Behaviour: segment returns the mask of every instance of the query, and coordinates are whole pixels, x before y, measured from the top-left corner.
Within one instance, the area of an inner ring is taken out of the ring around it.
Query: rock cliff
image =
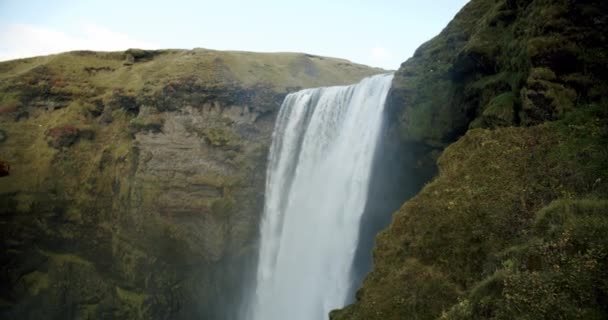
[[[266,157],[275,115],[286,93],[300,88],[354,83],[364,77],[383,71],[336,59],[292,53],[263,54],[243,52],[223,52],[200,49],[151,51],[133,49],[125,52],[76,52],[0,63],[0,158],[4,177],[0,178],[0,316],[7,319],[228,319],[237,307],[239,292],[250,259],[254,256],[257,225],[263,204]]]
[[[533,0],[471,0],[440,35],[421,46],[396,74],[388,104],[391,136],[400,138],[401,147],[415,154],[414,161],[404,161],[396,170],[419,172],[437,172],[436,177],[396,212],[389,227],[378,236],[374,252],[374,268],[357,294],[356,302],[342,310],[332,312],[331,319],[605,319],[608,314],[608,264],[608,243],[603,235],[608,231],[608,154],[605,149],[608,138],[608,61],[606,31],[608,27],[608,5],[605,1]]]
[[[0,63],[0,316],[10,319],[36,318],[229,319],[255,249],[254,240],[263,199],[266,154],[276,111],[286,93],[304,87],[351,83],[379,71],[340,60],[301,54],[262,54],[200,50],[133,51],[107,53],[79,52]],[[387,104],[387,129],[380,145],[362,231],[368,237],[388,222],[376,212],[390,211],[401,204],[388,228],[379,234],[374,244],[366,239],[357,254],[357,277],[367,272],[366,249],[374,246],[374,264],[351,306],[332,312],[331,319],[605,319],[608,312],[608,215],[608,58],[607,51],[608,2],[596,0],[471,0],[439,35],[423,45],[397,70]]]

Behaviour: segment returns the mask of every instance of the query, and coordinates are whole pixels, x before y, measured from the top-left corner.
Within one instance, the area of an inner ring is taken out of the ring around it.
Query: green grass
[[[193,78],[205,85],[238,84],[248,87],[264,84],[282,91],[292,87],[305,87],[354,83],[366,76],[383,72],[383,70],[355,64],[345,60],[294,53],[262,53],[195,49],[193,50],[164,50],[151,53],[151,58],[137,62],[130,66],[123,65],[125,53],[120,52],[102,53],[92,52],[85,54],[73,52],[43,57],[32,58],[0,63],[0,80],[21,80],[25,82],[39,80],[38,74],[45,74],[48,80],[55,84],[64,84],[66,88],[83,93],[94,93],[119,88],[127,92],[137,92],[144,89],[153,91],[170,82],[186,78]],[[316,70],[313,74],[306,70]],[[84,79],[83,83],[77,82]]]

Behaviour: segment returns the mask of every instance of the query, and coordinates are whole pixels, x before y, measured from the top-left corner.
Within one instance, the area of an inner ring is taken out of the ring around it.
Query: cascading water
[[[393,75],[385,74],[366,78],[356,85],[309,89],[290,94],[284,100],[277,119],[268,162],[265,206],[261,228],[261,239],[255,291],[250,299],[246,320],[316,320],[326,319],[330,310],[344,306],[347,302],[351,281],[351,268],[358,241],[359,225],[366,201],[375,146],[382,126],[383,108]]]

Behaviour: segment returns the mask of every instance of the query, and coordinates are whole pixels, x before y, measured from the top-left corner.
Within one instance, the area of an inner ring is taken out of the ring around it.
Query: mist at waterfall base
[[[371,249],[376,232],[388,224],[391,213],[403,202],[404,188],[388,188],[387,184],[395,185],[402,182],[403,174],[382,174],[388,170],[378,164],[396,165],[402,152],[390,141],[384,141],[380,135],[386,135],[384,106],[393,74],[384,74],[364,79],[356,85],[303,90],[286,96],[277,118],[268,163],[264,213],[260,228],[260,249],[255,279],[246,296],[240,319],[252,320],[305,319],[326,319],[331,310],[342,307],[352,301],[354,292],[371,266]],[[385,194],[370,190],[370,186],[379,190],[391,190]],[[390,157],[384,157],[378,152],[387,152]],[[375,195],[376,199],[368,199],[368,195]]]

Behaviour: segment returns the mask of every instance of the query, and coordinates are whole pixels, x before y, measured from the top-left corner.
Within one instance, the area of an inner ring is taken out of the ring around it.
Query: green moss
[[[209,144],[215,147],[234,147],[238,146],[237,135],[233,133],[233,131],[229,129],[221,128],[211,128],[203,130],[203,132],[206,139]]]
[[[132,136],[139,132],[145,132],[158,133],[162,132],[162,128],[164,123],[164,120],[160,114],[154,114],[156,115],[143,116],[145,117],[139,116],[131,120],[129,124],[129,129]]]
[[[73,206],[69,206],[62,215],[62,218],[66,221],[79,224],[83,222],[83,214],[80,208]]]
[[[50,284],[49,281],[49,276],[47,273],[43,273],[38,271],[34,271],[23,276],[23,280],[24,284],[28,291],[29,295],[35,296],[39,294],[43,290],[48,289]]]
[[[530,72],[530,76],[529,74],[530,79],[536,80],[540,80],[553,81],[557,79],[555,72],[550,69],[546,67],[541,67],[539,68],[533,68]]]
[[[471,123],[469,127],[472,128],[492,128],[508,126],[512,125],[515,121],[516,96],[511,92],[507,92],[494,97],[485,108],[481,116]]]
[[[608,208],[608,201],[595,199],[568,200],[560,199],[539,210],[533,227],[533,239],[510,255],[511,267],[500,271],[501,279],[490,292],[479,293],[474,289],[467,299],[468,313],[464,313],[456,306],[446,314],[445,319],[470,319],[487,318],[504,319],[508,318],[529,319],[552,318],[583,319],[602,319],[607,311],[605,306],[596,302],[608,292],[608,287],[603,280],[606,276],[606,250],[608,243],[603,236],[608,228],[608,222],[605,217],[605,213]],[[481,282],[480,288],[487,290],[489,278]]]
[[[143,303],[147,296],[146,294],[139,293],[131,291],[118,287],[116,287],[116,293],[118,297],[119,298],[125,302],[135,306],[140,307]]]
[[[116,296],[128,307],[125,307],[140,318],[144,318],[144,301],[148,298],[148,294],[139,293],[132,291],[116,286],[115,288]]]
[[[218,199],[212,202],[211,205],[211,209],[213,213],[218,215],[221,216],[227,216],[233,212],[236,207],[236,202],[233,198],[227,197],[223,197],[225,198]]]
[[[54,264],[62,265],[71,264],[77,264],[82,265],[90,268],[93,264],[89,261],[77,255],[52,252],[44,250],[39,251],[45,256],[51,259]]]
[[[522,89],[521,94],[523,101],[522,109],[519,114],[522,124],[531,125],[563,118],[565,114],[573,110],[575,107],[577,96],[577,92],[573,89],[557,82],[544,80],[554,78],[554,73],[540,71],[531,73],[526,83],[528,86]]]
[[[99,311],[101,306],[97,303],[92,303],[94,304],[85,304],[81,305],[81,310],[83,318],[84,317],[93,318],[100,313]]]
[[[505,271],[499,270],[492,275],[481,281],[472,289],[468,297],[460,300],[459,302],[455,304],[447,311],[442,312],[440,319],[444,320],[469,319],[474,319],[482,315],[491,314],[496,308],[494,298],[502,293],[506,276]]]

